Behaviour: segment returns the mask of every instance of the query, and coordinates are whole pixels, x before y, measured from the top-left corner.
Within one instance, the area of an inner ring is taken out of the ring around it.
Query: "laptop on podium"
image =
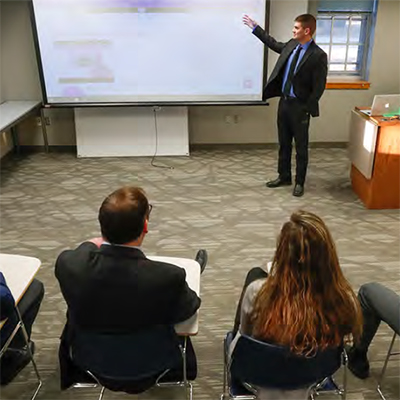
[[[375,95],[371,109],[372,110],[364,110],[365,113],[371,116],[396,116],[400,115],[400,94],[394,94],[390,95]]]

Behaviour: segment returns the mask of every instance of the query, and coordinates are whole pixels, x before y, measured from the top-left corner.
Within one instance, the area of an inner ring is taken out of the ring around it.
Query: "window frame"
[[[328,76],[331,78],[345,78],[366,79],[368,74],[368,62],[370,50],[370,42],[373,29],[373,12],[363,11],[319,11],[317,14],[317,21],[322,20],[331,20],[330,37],[329,42],[322,42],[318,41],[318,30],[316,34],[316,43],[321,46],[329,46],[328,61]],[[346,68],[348,64],[355,64],[346,62],[349,49],[349,46],[357,46],[362,48],[361,60],[359,61],[360,69],[355,71],[347,71]],[[333,30],[335,18],[339,19],[345,19],[349,21],[347,29],[347,38],[346,42],[335,42],[333,36]],[[352,18],[359,19],[361,16],[361,21],[366,21],[361,24],[360,40],[357,42],[353,42],[349,40],[351,23]],[[333,45],[339,45],[346,46],[346,54],[344,62],[331,63],[331,53]],[[333,70],[329,69],[331,64],[345,64],[345,70],[341,71]],[[362,39],[365,39],[363,44]]]

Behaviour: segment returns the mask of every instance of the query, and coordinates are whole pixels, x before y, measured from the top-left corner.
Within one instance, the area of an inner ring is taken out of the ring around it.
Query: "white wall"
[[[312,120],[310,135],[311,141],[326,142],[347,142],[349,134],[350,114],[354,106],[369,106],[375,94],[400,93],[400,2],[396,0],[379,0],[378,15],[370,74],[371,90],[327,90],[321,101],[321,117]],[[41,98],[40,83],[29,18],[29,9],[26,1],[2,1],[0,25],[1,93],[2,100]],[[277,99],[272,99],[269,106],[208,106],[190,107],[189,115],[190,142],[195,144],[206,143],[277,143],[276,121]],[[294,17],[308,11],[309,5],[307,0],[271,0],[270,31],[278,40],[285,41],[290,38]],[[53,109],[45,112],[50,116],[51,124],[48,128],[49,145],[76,145],[73,109]],[[35,120],[26,122],[21,129],[22,133],[20,137],[22,144],[37,145],[43,144],[40,127],[35,126]],[[270,74],[277,58],[270,51],[268,70]],[[232,116],[236,116],[237,123],[233,123]]]
[[[2,100],[21,100],[42,99],[39,75],[29,12],[28,1],[21,0],[13,1],[1,0],[0,35],[1,83]],[[74,114],[72,109],[53,109],[46,111],[46,115],[50,116],[51,125],[47,128],[50,145],[76,145],[74,121]],[[35,117],[23,122],[19,127],[19,137],[21,145],[43,145],[43,138],[41,128],[37,126]]]
[[[371,106],[374,94],[381,94],[400,93],[400,2],[396,0],[379,0],[378,13],[370,74],[371,89],[367,90],[326,90],[320,102],[321,117],[311,119],[310,141],[317,142],[347,142],[349,137],[349,131],[351,111],[355,106]],[[270,107],[200,107],[192,109],[190,121],[191,143],[277,143],[276,115],[278,99],[270,99]],[[284,41],[290,38],[294,17],[308,10],[308,1],[300,1],[271,0],[270,27],[270,32],[277,40]],[[278,56],[270,51],[269,54],[268,73],[271,73]],[[224,118],[229,115],[237,115],[238,124],[227,124]]]
[[[189,120],[190,128],[190,142],[194,144],[211,143],[275,143],[277,139],[276,125],[277,99],[271,99],[268,106],[250,106],[192,107]],[[272,0],[270,6],[270,34],[275,37],[278,41],[286,41],[291,38],[291,33],[295,17],[303,13],[307,13],[308,4],[308,0]],[[277,54],[270,51],[268,55],[268,75],[272,72],[274,66],[278,58]],[[237,116],[237,123],[235,124],[226,122],[226,116]],[[248,34],[251,35],[250,28]]]
[[[3,83],[2,74],[3,66],[2,68],[3,61],[3,57],[0,57],[0,104],[4,101],[3,98]],[[2,36],[3,36],[1,31],[2,23],[2,4],[0,1],[0,49],[2,46],[2,40],[1,42]]]
[[[30,27],[31,25],[28,6],[28,2],[24,1],[3,1],[2,6],[0,29],[2,74],[1,79],[2,92],[3,100],[28,100],[41,98],[41,91],[37,64],[32,33]]]
[[[321,100],[321,118],[314,119],[309,140],[316,141],[348,141],[351,111],[354,106],[371,106],[375,94],[400,94],[400,2],[396,0],[379,0],[378,11],[370,70],[369,81],[372,87],[368,90],[327,90]]]

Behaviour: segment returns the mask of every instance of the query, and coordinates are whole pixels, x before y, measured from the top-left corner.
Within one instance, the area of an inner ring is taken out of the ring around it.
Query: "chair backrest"
[[[137,381],[156,376],[170,368],[175,368],[181,364],[182,358],[178,338],[172,326],[156,326],[136,332],[124,334],[112,333],[101,333],[77,330],[74,334],[71,349],[72,360],[84,370],[89,370],[104,385],[103,381]]]
[[[342,348],[332,348],[319,352],[312,356],[308,357],[300,356],[293,353],[287,347],[266,343],[244,335],[240,337],[233,351],[230,371],[232,378],[254,385],[261,387],[290,390],[306,387],[331,375],[340,368]]]

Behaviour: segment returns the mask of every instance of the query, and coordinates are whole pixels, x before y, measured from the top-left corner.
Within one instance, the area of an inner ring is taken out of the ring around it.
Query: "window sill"
[[[365,90],[370,88],[370,82],[365,81],[351,80],[328,80],[327,84],[326,85],[326,89],[332,89],[345,90],[347,89]]]

